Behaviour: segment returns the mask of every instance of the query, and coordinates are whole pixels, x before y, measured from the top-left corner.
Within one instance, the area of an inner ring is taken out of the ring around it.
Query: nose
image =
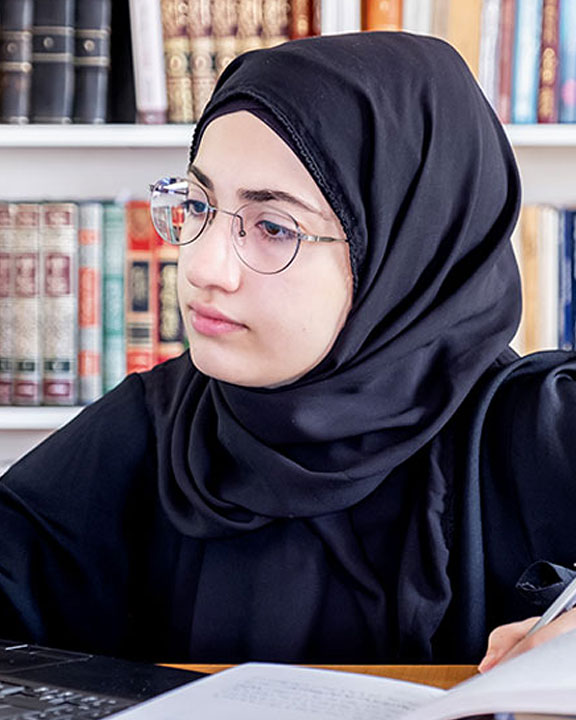
[[[229,292],[235,292],[240,285],[242,271],[241,264],[234,250],[232,240],[231,218],[223,213],[217,212],[199,238],[191,243],[180,248],[179,263],[184,264],[183,270],[187,281],[193,286],[204,289],[216,287]]]

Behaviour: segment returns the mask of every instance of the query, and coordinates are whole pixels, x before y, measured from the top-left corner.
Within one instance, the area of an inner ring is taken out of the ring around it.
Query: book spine
[[[236,0],[214,0],[212,6],[212,15],[213,31],[215,46],[215,65],[216,75],[219,76],[224,69],[237,56],[237,42],[236,38],[237,30],[237,7]]]
[[[42,312],[43,399],[46,405],[74,405],[77,401],[77,357],[78,353],[77,332],[77,255],[78,251],[77,234],[77,206],[72,203],[44,203],[41,208],[41,262],[43,270],[42,301]]]
[[[559,210],[555,207],[546,205],[540,208],[540,224],[538,236],[538,278],[539,288],[538,293],[540,306],[539,311],[538,349],[544,350],[558,349],[560,312],[559,303],[560,288],[559,284],[560,270],[559,247]]]
[[[523,294],[524,348],[526,353],[537,351],[539,346],[540,309],[539,296],[539,279],[538,262],[539,244],[538,240],[539,228],[539,218],[540,210],[538,206],[529,205],[522,208],[522,234],[521,238],[523,265]]]
[[[0,405],[10,405],[12,397],[13,365],[12,340],[12,325],[13,283],[13,267],[12,258],[14,242],[14,236],[15,206],[6,202],[0,202]]]
[[[128,30],[130,26],[130,17],[128,0],[112,2],[111,13],[111,24],[112,30],[110,38],[110,72],[108,80],[107,123],[136,123],[135,80],[131,34]],[[125,32],[118,32],[116,28],[124,28]]]
[[[290,36],[289,27],[289,17],[288,6],[285,0],[263,0],[262,11],[262,42],[265,47],[272,47],[288,40]]]
[[[237,8],[237,52],[241,53],[256,49],[263,47],[262,32],[262,0],[239,0]]]
[[[197,121],[201,115],[212,94],[216,80],[214,39],[212,33],[212,19],[211,0],[189,0],[189,33],[192,81],[192,93],[194,120]]]
[[[541,46],[540,50],[537,119],[539,123],[556,123],[558,119],[559,97],[559,70],[558,66],[559,48],[559,0],[543,0]]]
[[[41,401],[41,349],[40,300],[41,275],[40,252],[40,205],[33,203],[16,204],[13,265],[14,271],[14,293],[12,325],[19,330],[12,337],[13,363],[13,383],[12,402],[16,405],[39,405]]]
[[[78,346],[78,395],[80,404],[88,404],[99,398],[103,392],[102,369],[102,278],[103,214],[102,205],[97,202],[80,204],[78,214],[78,325],[79,329]]]
[[[560,241],[561,245],[560,256],[560,319],[559,348],[566,350],[574,350],[574,325],[573,302],[573,287],[574,239],[573,235],[574,227],[574,210],[564,208],[561,213],[560,230]]]
[[[157,305],[158,282],[154,257],[157,240],[157,235],[152,224],[148,202],[143,201],[130,201],[126,205],[127,239],[126,266],[126,367],[127,373],[146,371],[155,364],[156,357],[157,315],[156,311]]]
[[[0,122],[6,123],[23,124],[29,122],[31,81],[32,75],[32,33],[33,7],[32,0],[4,0],[0,5]]]
[[[559,33],[560,37],[559,45],[560,65],[559,117],[560,123],[567,123],[576,122],[576,0],[562,0],[560,7]]]
[[[524,0],[517,5],[516,29],[514,43],[514,52],[512,86],[512,123],[536,123],[537,117],[538,76],[540,51],[542,19],[542,0]]]
[[[482,25],[480,43],[479,72],[479,82],[493,107],[497,108],[498,88],[499,46],[499,34],[500,0],[485,0],[482,9]]]
[[[74,0],[35,0],[34,9],[33,41],[33,65],[31,99],[31,121],[37,123],[71,123],[74,91]]]
[[[290,7],[289,22],[289,38],[294,39],[312,36],[312,13],[311,0],[292,0]]]
[[[515,24],[515,0],[501,0],[501,5],[499,29],[500,46],[497,112],[501,121],[508,124],[511,119],[511,103],[512,81],[514,46]]]
[[[402,4],[401,0],[389,0],[386,2],[379,2],[376,0],[362,0],[361,9],[361,24],[362,30],[371,31],[393,31],[402,29]]]
[[[183,339],[183,325],[178,303],[177,280],[178,248],[167,244],[159,239],[156,254],[158,285],[157,312],[158,321],[157,328],[157,362],[163,362],[182,353],[184,349]]]
[[[167,98],[162,30],[161,8],[158,0],[130,0],[130,22],[134,73],[137,121],[144,124],[164,124],[167,120]]]
[[[189,22],[189,4],[187,0],[161,0],[161,6],[162,26],[168,107],[168,121],[174,123],[191,123],[194,117],[192,87],[192,79],[190,63],[190,43],[188,34]]]
[[[448,24],[448,40],[460,53],[466,61],[473,74],[478,78],[481,19],[482,13],[482,0],[453,0],[450,4],[450,10]]]
[[[322,9],[322,0],[312,0],[312,35],[317,36],[321,35],[323,31],[322,28],[323,24]]]
[[[126,373],[125,325],[125,306],[124,299],[125,277],[125,247],[126,243],[125,210],[123,205],[114,203],[103,203],[103,237],[104,243],[102,304],[103,308],[103,391],[107,392],[116,386],[124,377]]]
[[[110,65],[111,0],[76,0],[75,63],[74,122],[94,124],[106,122],[109,69]]]
[[[432,30],[432,9],[433,9],[431,0],[403,0],[402,7],[402,20],[403,30],[413,33],[426,34],[431,34]]]

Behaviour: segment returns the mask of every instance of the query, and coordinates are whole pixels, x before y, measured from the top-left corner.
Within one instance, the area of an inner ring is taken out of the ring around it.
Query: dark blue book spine
[[[107,107],[108,77],[110,62],[110,44],[111,0],[76,0],[75,63],[74,123],[106,123]]]
[[[32,0],[0,0],[0,122],[7,123],[23,124],[29,121],[30,89],[32,73],[32,13],[33,9]]]

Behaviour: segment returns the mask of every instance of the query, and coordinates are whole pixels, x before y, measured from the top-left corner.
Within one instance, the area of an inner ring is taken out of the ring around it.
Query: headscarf
[[[492,362],[506,347],[515,332],[520,312],[519,276],[509,240],[516,221],[520,200],[519,176],[513,154],[502,127],[461,57],[445,42],[430,37],[378,32],[305,39],[239,56],[225,69],[195,132],[190,155],[193,161],[206,126],[227,109],[261,107],[261,117],[274,127],[302,161],[339,218],[348,239],[354,280],[354,299],[347,321],[326,358],[297,382],[273,389],[242,387],[208,378],[195,371],[176,389],[159,420],[160,481],[165,509],[182,532],[195,537],[217,537],[250,531],[280,518],[315,517],[352,507],[384,483],[392,471],[413,456],[442,429]]]

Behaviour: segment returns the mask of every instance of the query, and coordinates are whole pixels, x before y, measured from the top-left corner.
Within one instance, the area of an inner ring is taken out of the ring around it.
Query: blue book
[[[559,71],[560,75],[559,108],[559,122],[566,123],[576,122],[576,0],[560,0],[559,27]]]
[[[574,255],[574,216],[576,211],[569,209],[562,209],[560,220],[560,232],[559,295],[559,304],[560,316],[558,346],[562,349],[569,350],[573,349],[574,345],[573,281]]]
[[[516,4],[516,18],[514,44],[511,102],[512,123],[537,123],[537,113],[539,69],[542,22],[542,0],[523,0]]]
[[[125,210],[122,204],[105,202],[103,206],[103,225],[104,247],[103,270],[103,391],[107,392],[117,385],[125,376],[126,372],[124,291],[125,277]]]

